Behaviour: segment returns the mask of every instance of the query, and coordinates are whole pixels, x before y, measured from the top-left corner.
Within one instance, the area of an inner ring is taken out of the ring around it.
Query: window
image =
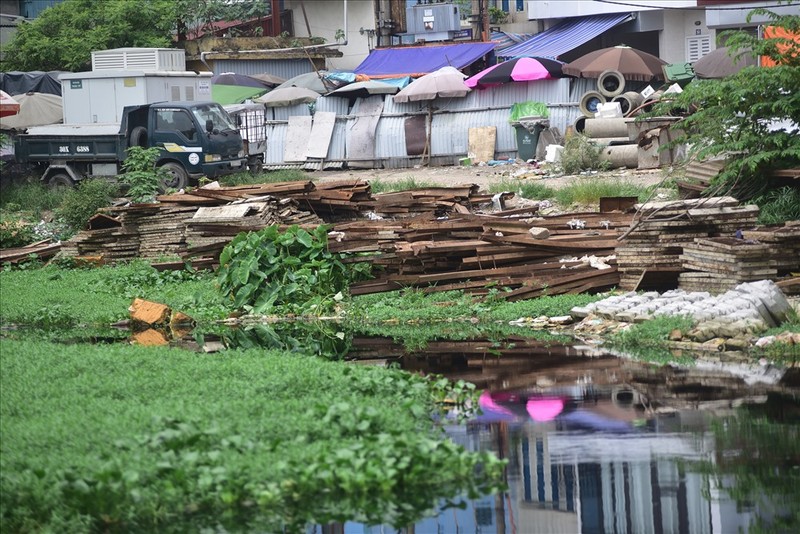
[[[156,122],[155,126],[156,130],[179,132],[189,140],[195,140],[197,134],[195,126],[190,115],[186,111],[178,110],[156,110]]]
[[[519,12],[523,12],[525,9],[524,4],[524,0],[516,0],[516,11]]]
[[[711,51],[711,37],[708,35],[704,35],[700,36],[690,37],[687,40],[686,52],[687,62],[693,62],[698,60]]]

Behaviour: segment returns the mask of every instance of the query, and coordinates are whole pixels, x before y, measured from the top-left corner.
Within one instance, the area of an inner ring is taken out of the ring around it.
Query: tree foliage
[[[4,70],[57,70],[80,71],[90,69],[92,51],[129,47],[173,47],[177,36],[179,40],[198,35],[202,31],[213,31],[219,21],[247,20],[268,15],[270,11],[270,2],[215,0],[66,0],[45,10],[34,20],[20,24],[13,39],[4,50]]]
[[[45,10],[34,21],[22,23],[5,52],[4,70],[66,70],[75,71],[86,70],[90,67],[92,51],[126,47],[169,47],[172,42],[172,31],[176,17],[176,6],[172,0],[134,0],[98,2],[94,0],[66,0]]]
[[[766,185],[762,174],[770,169],[792,167],[800,164],[800,56],[800,46],[797,42],[783,38],[759,39],[740,30],[721,34],[734,55],[746,53],[768,57],[778,62],[778,66],[768,68],[746,67],[736,74],[720,80],[696,80],[691,83],[674,99],[656,106],[653,115],[668,113],[678,107],[693,111],[679,122],[673,127],[683,133],[675,141],[689,144],[691,155],[700,159],[721,155],[730,155],[731,159],[717,179],[724,189],[744,198],[758,194]],[[768,16],[771,26],[783,28],[794,33],[800,33],[800,15],[780,15],[765,9],[755,9],[748,16],[748,22],[756,15]]]

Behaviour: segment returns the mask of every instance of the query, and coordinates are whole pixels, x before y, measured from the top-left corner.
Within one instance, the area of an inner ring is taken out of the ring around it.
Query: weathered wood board
[[[471,127],[468,131],[468,157],[472,159],[473,163],[482,162],[487,162],[494,159],[497,133],[495,126],[487,126],[485,127]]]

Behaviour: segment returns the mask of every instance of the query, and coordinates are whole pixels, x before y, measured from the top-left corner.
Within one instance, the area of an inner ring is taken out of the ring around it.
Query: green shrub
[[[80,231],[91,217],[101,208],[109,206],[112,200],[119,193],[117,185],[106,180],[100,179],[88,179],[78,183],[77,187],[67,191],[60,206],[56,211],[57,216],[63,220],[73,228]]]
[[[569,137],[566,141],[564,149],[561,156],[560,166],[565,174],[576,174],[584,171],[609,168],[606,162],[601,161],[600,155],[602,151],[601,147],[590,142],[589,138],[581,134],[576,134]]]
[[[345,266],[338,254],[332,254],[327,248],[327,226],[319,226],[310,233],[295,224],[282,232],[276,225],[259,231],[240,234],[227,245],[221,254],[218,280],[223,295],[231,299],[234,307],[256,314],[267,313],[277,306],[299,314],[322,313],[330,310],[352,280],[363,278],[369,268],[368,264],[358,263],[351,267]]]
[[[27,245],[35,241],[34,225],[30,220],[16,215],[4,213],[0,215],[0,248],[13,248]]]
[[[156,147],[146,148],[132,145],[127,151],[127,156],[122,165],[124,172],[119,178],[129,186],[127,194],[135,202],[154,202],[162,183],[168,182],[167,172],[164,168],[155,166],[160,156],[160,149]]]

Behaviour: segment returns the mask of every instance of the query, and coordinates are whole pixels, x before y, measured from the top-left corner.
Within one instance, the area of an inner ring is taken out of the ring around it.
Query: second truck
[[[219,104],[212,102],[162,102],[124,107],[121,124],[64,124],[29,128],[26,133],[18,135],[15,142],[16,161],[43,166],[42,180],[52,186],[72,186],[82,179],[89,177],[115,177],[122,171],[121,166],[131,146],[158,147],[161,153],[156,165],[167,170],[168,179],[160,185],[162,190],[184,188],[203,176],[211,178],[246,170],[247,159],[238,127]]]

